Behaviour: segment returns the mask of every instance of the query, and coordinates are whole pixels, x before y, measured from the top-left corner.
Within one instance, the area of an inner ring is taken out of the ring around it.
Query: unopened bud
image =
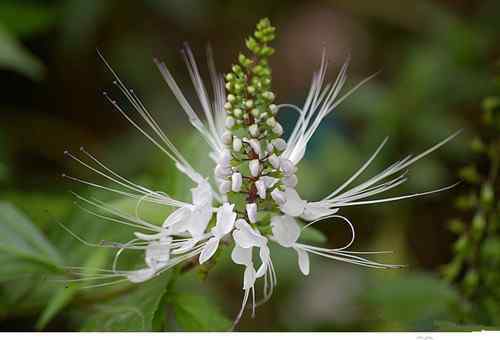
[[[251,223],[256,223],[257,221],[257,204],[255,203],[250,203],[246,205],[246,210],[248,218]]]
[[[239,192],[241,189],[242,181],[242,177],[241,173],[237,172],[234,172],[231,179],[231,187],[233,192]]]
[[[237,152],[241,151],[242,147],[242,141],[238,137],[234,137],[232,142],[233,148],[233,150]]]
[[[255,182],[256,190],[257,188],[257,193],[261,199],[265,199],[266,197],[266,190],[267,188],[265,184],[265,181],[261,179],[260,179]]]
[[[249,128],[249,133],[250,131],[251,136],[256,137],[258,135],[259,131],[258,126],[256,124],[252,124]]]
[[[274,126],[272,130],[276,135],[281,136],[283,133],[283,129],[281,125],[282,124],[276,123],[276,125]]]
[[[240,117],[242,114],[242,110],[239,108],[235,108],[233,112],[236,117]]]
[[[262,152],[260,142],[256,139],[249,139],[248,142],[253,151],[260,157]]]
[[[270,104],[272,105],[269,105],[269,110],[274,114],[278,112],[278,106],[274,104]]]
[[[295,174],[296,169],[295,165],[288,159],[282,157],[279,159],[280,163],[280,167],[284,174],[288,176],[293,174],[294,172]]]
[[[258,159],[254,159],[249,162],[249,166],[250,172],[253,177],[257,177],[259,175],[260,169],[260,164]]]
[[[266,122],[267,125],[273,128],[274,127],[275,127],[277,123],[275,118],[273,117],[271,117],[267,119]]]
[[[253,100],[248,100],[245,102],[245,106],[248,108],[252,108],[254,103],[253,104]]]

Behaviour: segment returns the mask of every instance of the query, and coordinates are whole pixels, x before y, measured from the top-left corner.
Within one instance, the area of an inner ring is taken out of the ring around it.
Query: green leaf
[[[306,227],[302,232],[300,236],[300,241],[303,242],[324,243],[327,241],[327,237],[320,231],[312,227]]]
[[[71,302],[83,283],[71,283],[61,287],[54,293],[37,321],[36,326],[38,330],[45,328],[48,323],[66,306]],[[105,262],[108,256],[107,252],[103,249],[99,249],[91,254],[87,262],[82,266],[85,268],[89,268],[86,272],[86,274],[94,274],[96,271],[91,268],[101,268]]]
[[[160,303],[167,290],[168,283],[171,278],[171,273],[167,272],[157,278],[142,284],[130,286],[132,290],[128,294],[123,294],[119,297],[94,306],[93,310],[87,312],[88,317],[82,326],[82,331],[154,331],[153,321],[157,315],[158,309],[163,307]]]
[[[40,80],[42,77],[45,70],[43,64],[29,51],[25,48],[7,31],[0,26],[0,68],[10,69],[21,73],[34,80]]]
[[[63,262],[62,257],[59,253],[38,229],[31,222],[28,218],[9,203],[0,202],[0,261],[8,263],[15,261],[19,261],[31,265],[40,266],[53,271],[59,271]],[[2,265],[0,271],[9,274]]]
[[[221,314],[220,309],[206,297],[182,293],[174,295],[173,299],[171,300],[174,306],[175,316],[176,321],[181,328],[186,331],[225,331],[229,330],[232,324],[231,321]]]
[[[45,32],[56,22],[58,9],[50,7],[35,5],[23,2],[15,1],[4,1],[0,6],[0,22],[11,32],[17,36],[26,36],[40,32]]]

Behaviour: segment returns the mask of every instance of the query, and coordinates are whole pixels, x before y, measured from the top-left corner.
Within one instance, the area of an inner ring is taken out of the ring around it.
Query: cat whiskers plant
[[[68,152],[69,157],[115,184],[118,188],[93,183],[66,175],[70,179],[138,201],[137,210],[145,202],[175,209],[161,225],[152,224],[140,218],[138,213],[130,214],[97,200],[75,196],[82,203],[100,211],[88,211],[96,216],[135,228],[132,240],[123,244],[89,244],[95,246],[117,248],[115,260],[112,268],[81,279],[104,280],[103,286],[126,280],[135,283],[147,281],[186,261],[195,259],[201,264],[209,262],[219,250],[221,242],[233,245],[231,258],[234,263],[243,267],[243,302],[234,324],[239,321],[251,296],[253,309],[270,298],[277,284],[277,275],[272,259],[270,243],[291,249],[297,254],[299,270],[306,276],[310,273],[309,255],[313,254],[326,258],[372,268],[389,269],[402,266],[381,263],[368,259],[370,255],[386,252],[360,252],[348,250],[355,240],[355,229],[350,219],[338,213],[345,206],[376,204],[427,195],[450,189],[453,185],[429,191],[386,198],[368,199],[405,183],[408,168],[455,137],[457,132],[418,155],[404,157],[368,180],[351,188],[351,184],[366,170],[387,142],[387,137],[364,164],[345,182],[321,200],[311,202],[303,199],[295,189],[298,182],[297,169],[307,150],[308,144],[323,120],[353,92],[372,77],[369,77],[344,94],[340,95],[347,78],[349,60],[344,63],[335,81],[325,84],[328,65],[324,52],[319,70],[313,76],[310,90],[302,107],[289,104],[276,104],[276,96],[272,89],[272,75],[268,60],[275,50],[269,45],[275,37],[275,29],[266,18],[258,23],[254,34],[245,41],[250,55],[239,54],[237,62],[224,77],[216,71],[211,49],[208,50],[208,63],[212,88],[211,97],[203,81],[193,54],[188,45],[184,45],[183,56],[205,117],[203,121],[181,90],[164,63],[154,60],[160,72],[193,126],[201,135],[211,149],[210,158],[215,162],[212,176],[207,177],[196,170],[169,139],[135,93],[126,87],[108,63],[102,59],[115,78],[115,83],[149,129],[144,127],[123,110],[119,104],[106,93],[104,95],[117,110],[154,145],[173,161],[179,171],[193,181],[192,202],[179,201],[162,192],[146,188],[119,175],[85,150],[86,161]],[[326,248],[305,244],[299,240],[302,232],[313,224],[326,219],[339,220],[347,226],[352,235],[351,239],[344,247]],[[120,270],[117,265],[119,257],[126,249],[144,252],[145,267],[135,270]],[[298,113],[297,122],[288,139],[283,138],[283,128],[279,122],[279,112],[286,107],[293,107]],[[260,277],[264,281],[263,300],[256,303],[255,284]]]

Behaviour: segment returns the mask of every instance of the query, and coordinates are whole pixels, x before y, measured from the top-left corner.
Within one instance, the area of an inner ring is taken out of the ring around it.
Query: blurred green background
[[[144,285],[81,289],[81,284],[55,282],[67,275],[60,266],[107,267],[113,252],[84,247],[56,224],[59,220],[90,242],[130,239],[130,230],[89,215],[74,205],[71,191],[102,199],[129,210],[133,204],[60,178],[62,172],[103,184],[103,180],[63,155],[64,149],[77,152],[81,144],[124,176],[181,198],[190,196],[188,182],[178,175],[171,163],[122,118],[100,93],[107,89],[126,106],[95,50],[99,48],[124,81],[138,93],[164,130],[191,161],[210,173],[211,165],[200,142],[152,61],[153,56],[165,61],[189,98],[196,99],[178,49],[185,40],[192,45],[204,72],[205,44],[211,42],[219,71],[227,71],[259,18],[269,17],[279,30],[271,63],[277,103],[303,103],[312,74],[318,68],[323,45],[332,63],[327,76],[333,78],[349,52],[352,56],[349,85],[379,70],[380,74],[348,99],[318,130],[299,169],[299,189],[307,199],[319,199],[340,184],[364,162],[386,135],[390,141],[370,170],[371,175],[388,163],[423,150],[463,127],[465,133],[409,170],[410,179],[398,193],[424,191],[456,182],[461,168],[475,158],[468,145],[481,131],[481,101],[499,91],[494,76],[500,53],[500,2],[495,0],[373,1],[245,1],[157,0],[138,1],[100,0],[34,1],[0,0],[0,316],[0,330],[224,330],[240,308],[242,268],[229,264],[224,253],[207,276],[195,270],[185,274],[169,273]],[[482,310],[479,298],[461,287],[462,273],[446,279],[441,268],[453,259],[456,236],[446,227],[458,214],[454,201],[470,184],[465,184],[451,191],[420,199],[373,206],[351,207],[343,211],[357,226],[356,250],[394,250],[377,260],[409,265],[404,269],[391,272],[364,268],[313,258],[310,277],[300,275],[294,253],[272,248],[279,284],[271,301],[258,309],[254,320],[246,313],[239,330],[305,331],[375,331],[461,329],[499,326],[498,308]],[[350,237],[342,225],[332,222],[317,225],[329,247],[342,244]],[[169,213],[148,207],[148,218],[160,221]],[[282,124],[290,130],[296,113],[283,111]],[[473,288],[481,295],[481,281]],[[124,260],[132,266],[137,257]],[[483,311],[470,318],[471,310]]]

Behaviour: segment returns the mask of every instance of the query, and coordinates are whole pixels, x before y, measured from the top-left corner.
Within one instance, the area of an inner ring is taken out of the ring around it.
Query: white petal
[[[244,280],[243,289],[245,290],[249,289],[254,286],[256,279],[256,273],[254,267],[251,265],[247,265],[244,274]]]
[[[263,176],[262,175],[261,180],[263,180],[266,187],[269,188],[273,187],[273,186],[280,180],[274,177],[268,176]]]
[[[212,231],[216,237],[221,238],[225,235],[229,233],[233,228],[237,215],[233,210],[234,208],[234,204],[225,203],[217,210],[217,217],[216,224]]]
[[[295,249],[298,255],[298,260],[299,268],[303,274],[307,276],[309,274],[310,270],[310,263],[309,256],[306,251],[300,248],[295,247],[294,249]]]
[[[165,228],[173,230],[182,229],[182,224],[185,230],[187,227],[187,223],[189,222],[191,211],[188,207],[183,207],[178,209],[177,209],[167,217],[167,218],[163,224],[163,228]]]
[[[291,188],[295,188],[298,183],[298,179],[296,175],[292,174],[292,175],[284,177],[281,181],[284,185]]]
[[[250,265],[252,262],[252,249],[250,248],[243,248],[236,245],[233,249],[231,254],[231,258],[234,263],[242,265]]]
[[[193,237],[199,237],[204,234],[205,231],[212,216],[212,208],[209,204],[205,206],[197,207],[192,211],[191,216],[188,227],[188,230]]]
[[[199,263],[202,264],[210,259],[215,253],[219,245],[219,238],[215,237],[212,237],[212,238],[208,240],[201,253],[199,257]]]
[[[198,186],[195,188],[190,190],[192,191],[193,203],[195,206],[199,206],[203,205],[212,204],[212,191],[210,185],[207,181],[203,180],[205,181],[200,182]]]
[[[219,187],[219,191],[223,194],[225,194],[231,191],[232,185],[231,181],[225,180],[224,180],[220,182]]]
[[[217,164],[215,168],[214,173],[216,177],[222,179],[227,177],[231,175],[232,173],[232,171],[230,167],[228,166],[224,166],[220,164]]]
[[[245,221],[240,219],[236,222],[236,226],[239,226],[238,230],[235,230],[232,235],[234,240],[237,245],[243,248],[259,247],[264,245],[267,243],[267,239],[261,235],[258,231],[253,229],[248,223],[241,223],[243,222],[238,223],[238,221]]]
[[[285,193],[276,188],[271,193],[271,195],[273,199],[277,204],[281,206],[282,205],[285,203],[286,203],[286,198]]]
[[[304,211],[307,202],[301,199],[296,190],[292,188],[286,188],[284,194],[286,199],[285,203],[280,206],[282,212],[286,214],[295,217],[300,216]]]
[[[280,167],[284,174],[288,176],[293,174],[296,170],[296,168],[294,164],[289,160],[285,158],[281,157],[280,158]]]
[[[230,167],[230,162],[232,158],[231,152],[230,151],[226,149],[220,155],[218,162],[222,167]]]
[[[265,274],[270,261],[270,252],[268,246],[264,246],[260,248],[259,254],[261,261],[261,265],[257,271],[256,276],[258,278],[264,276]]]
[[[317,206],[311,203],[307,203],[305,207],[304,211],[300,217],[305,220],[308,221],[313,221],[332,214],[334,214],[340,209],[332,209],[325,207]]]
[[[152,268],[156,268],[161,266],[167,263],[170,257],[170,247],[168,243],[153,241],[148,244],[145,251],[145,261],[148,266]]]
[[[278,169],[280,165],[280,162],[279,157],[274,154],[271,154],[268,158],[268,160],[271,164],[273,168]],[[268,144],[271,145],[273,144]]]
[[[150,279],[154,276],[155,272],[155,270],[151,268],[145,268],[138,270],[132,271],[128,273],[127,278],[130,282],[135,283],[140,283],[146,281]]]
[[[274,238],[281,246],[286,247],[290,247],[294,245],[297,241],[300,235],[300,228],[296,221],[293,217],[285,215],[280,216],[274,216],[271,220],[272,230]]]

